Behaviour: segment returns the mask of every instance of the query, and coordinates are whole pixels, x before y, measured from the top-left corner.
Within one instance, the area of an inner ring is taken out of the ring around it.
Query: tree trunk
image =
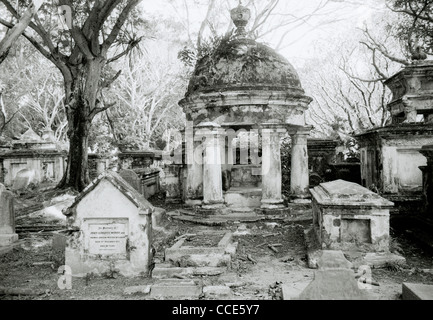
[[[95,113],[91,111],[96,109],[96,99],[102,66],[101,60],[95,59],[73,70],[71,79],[74,79],[68,83],[65,82],[65,103],[67,112],[68,126],[69,152],[66,171],[62,179],[57,187],[61,189],[68,188],[72,188],[80,192],[89,184],[90,180],[88,170],[88,138],[93,118]]]
[[[70,187],[78,191],[82,191],[87,186],[90,181],[88,171],[88,138],[91,122],[88,115],[83,112],[86,108],[83,99],[80,99],[73,111],[70,114],[68,121],[68,125],[69,151],[66,171],[58,186],[61,189]]]

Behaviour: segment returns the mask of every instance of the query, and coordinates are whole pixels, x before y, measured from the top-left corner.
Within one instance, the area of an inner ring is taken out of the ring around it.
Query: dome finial
[[[246,32],[245,28],[251,16],[251,11],[247,8],[243,6],[242,5],[242,0],[239,0],[239,6],[235,8],[230,11],[233,22],[237,28],[236,33],[237,36],[245,36]]]

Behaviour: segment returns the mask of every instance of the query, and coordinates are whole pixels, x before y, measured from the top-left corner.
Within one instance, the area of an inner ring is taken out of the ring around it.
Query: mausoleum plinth
[[[384,82],[392,90],[392,98],[388,106],[391,116],[390,124],[383,127],[372,129],[355,136],[360,145],[361,167],[361,173],[362,185],[377,191],[383,196],[399,205],[413,209],[421,205],[422,189],[422,173],[419,167],[426,165],[426,158],[419,152],[424,145],[433,144],[433,83],[431,75],[433,71],[433,61],[417,61],[405,67],[396,74]]]
[[[205,54],[198,59],[185,96],[178,104],[184,109],[191,133],[186,136],[186,203],[195,204],[201,200],[203,209],[221,210],[223,206],[233,207],[231,200],[238,199],[249,205],[247,209],[260,209],[267,213],[278,212],[285,212],[284,200],[282,196],[280,142],[282,135],[288,133],[292,136],[294,169],[291,189],[294,199],[308,199],[308,156],[306,150],[306,139],[312,127],[306,127],[305,112],[312,99],[306,96],[297,73],[293,66],[282,56],[272,49],[250,38],[245,28],[248,23],[249,9],[241,5],[231,11],[231,16],[237,29],[234,34],[221,40],[214,49]],[[261,200],[257,202],[256,195],[257,189],[261,189]],[[247,194],[255,194],[250,200]]]

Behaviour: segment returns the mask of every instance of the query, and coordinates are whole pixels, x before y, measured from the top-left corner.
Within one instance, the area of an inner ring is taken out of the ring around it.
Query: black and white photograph
[[[433,0],[0,0],[0,299],[4,308],[12,301],[131,301],[141,310],[159,310],[160,317],[265,317],[285,313],[299,304],[299,312],[315,312],[313,301],[376,301],[433,300]]]

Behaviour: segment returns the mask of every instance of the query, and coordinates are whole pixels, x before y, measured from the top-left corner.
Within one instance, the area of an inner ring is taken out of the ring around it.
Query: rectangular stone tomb
[[[371,191],[355,183],[349,182],[342,180],[336,180],[322,184],[310,190],[312,195],[313,221],[313,226],[320,243],[327,249],[348,249],[354,246],[360,246],[371,251],[389,251],[389,211],[394,204]]]
[[[236,252],[237,242],[232,242],[232,232],[227,232],[221,236],[221,238],[216,246],[190,246],[186,245],[186,239],[184,238],[179,240],[171,247],[165,250],[165,261],[173,264],[179,267],[221,267],[230,265],[231,258]]]
[[[150,249],[152,241],[151,236],[152,223],[151,216],[154,209],[148,201],[116,173],[107,171],[101,175],[79,194],[72,205],[64,213],[67,217],[67,225],[72,234],[66,237],[65,264],[70,267],[74,276],[84,276],[88,273],[101,274],[114,271],[126,276],[149,275],[149,265],[152,260]]]

